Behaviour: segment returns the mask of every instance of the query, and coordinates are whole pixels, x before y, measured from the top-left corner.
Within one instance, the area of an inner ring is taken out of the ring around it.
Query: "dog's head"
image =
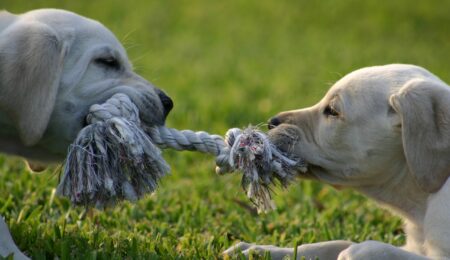
[[[1,109],[6,111],[18,131],[20,140],[24,145],[24,149],[33,152],[22,152],[23,155],[39,160],[58,160],[64,158],[68,146],[85,124],[85,117],[91,105],[101,103],[116,93],[126,93],[139,108],[141,120],[148,125],[164,125],[165,118],[173,106],[172,100],[163,92],[134,72],[123,47],[112,33],[100,23],[67,11],[48,9],[42,9],[15,16],[5,12],[1,14],[8,24],[2,28],[0,43],[0,90],[4,95],[0,99]]]
[[[384,66],[366,68],[350,73],[336,83],[319,103],[309,108],[283,112],[272,118],[269,122],[272,129],[269,133],[273,142],[283,150],[303,158],[309,163],[309,176],[334,185],[343,186],[358,186],[384,184],[406,169],[424,191],[431,192],[438,190],[450,174],[450,163],[448,159],[450,155],[450,91],[444,83],[427,71],[419,67],[407,65],[388,65]]]

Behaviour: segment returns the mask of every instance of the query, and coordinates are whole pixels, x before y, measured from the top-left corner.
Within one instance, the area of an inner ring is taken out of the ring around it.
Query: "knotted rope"
[[[153,192],[157,187],[159,180],[169,172],[170,168],[162,157],[161,151],[157,148],[196,151],[216,155],[216,172],[221,174],[238,170],[243,173],[242,186],[250,199],[260,211],[267,211],[273,209],[274,205],[271,199],[271,190],[270,185],[278,182],[285,187],[301,171],[306,171],[306,166],[300,158],[289,158],[282,153],[271,143],[264,133],[253,127],[242,130],[235,128],[229,130],[224,139],[217,135],[211,135],[204,131],[178,130],[161,126],[148,126],[141,124],[139,117],[139,111],[135,104],[125,94],[116,94],[102,105],[92,105],[86,118],[88,125],[80,131],[76,139],[69,149],[64,169],[57,190],[58,194],[69,197],[73,204],[100,207],[112,205],[121,200],[127,200],[134,201],[148,193]]]

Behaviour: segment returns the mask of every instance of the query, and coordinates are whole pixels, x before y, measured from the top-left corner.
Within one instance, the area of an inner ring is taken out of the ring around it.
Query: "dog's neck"
[[[392,169],[396,173],[389,176],[393,176],[381,184],[359,187],[355,189],[380,203],[384,207],[388,209],[394,213],[403,217],[414,223],[423,223],[426,210],[427,201],[429,194],[421,190],[412,177],[412,175],[409,171],[407,166],[403,165],[399,165],[396,169]]]
[[[422,191],[413,178],[406,165],[396,167],[399,169],[390,169],[396,172],[389,176],[395,176],[383,182],[385,183],[372,186],[358,187],[357,190],[362,193],[378,202],[383,206],[395,214],[399,215],[405,219],[404,224],[405,224],[404,228],[407,239],[406,247],[411,249],[420,250],[415,253],[423,253],[421,248],[424,242],[425,236],[423,229],[427,207],[427,202],[430,194]]]

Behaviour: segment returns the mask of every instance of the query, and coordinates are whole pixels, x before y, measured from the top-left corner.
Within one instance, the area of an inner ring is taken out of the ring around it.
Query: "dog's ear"
[[[19,22],[11,25],[3,31],[0,41],[0,103],[3,109],[9,115],[12,122],[18,130],[22,142],[29,147],[36,144],[42,137],[46,129],[53,110],[58,89],[63,65],[63,59],[68,48],[68,44],[60,39],[57,33],[47,25],[36,22]]]
[[[390,104],[401,117],[402,140],[405,156],[410,171],[413,175],[418,185],[426,192],[433,193],[439,190],[450,175],[450,88],[443,83],[436,80],[432,80],[415,79],[406,83],[398,92],[390,97]]]

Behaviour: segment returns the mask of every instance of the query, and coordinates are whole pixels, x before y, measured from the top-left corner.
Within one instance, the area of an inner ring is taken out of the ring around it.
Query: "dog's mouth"
[[[157,94],[149,92],[134,91],[130,91],[127,93],[123,93],[129,96],[132,101],[137,107],[139,111],[139,117],[143,124],[147,126],[164,125],[166,118],[173,106],[173,103],[170,98],[165,95],[161,94],[157,91]]]
[[[282,124],[273,128],[268,132],[268,136],[271,142],[285,155],[290,158],[296,158],[301,160],[306,163],[306,172],[298,170],[298,175],[303,178],[314,178],[313,172],[311,167],[308,161],[301,155],[301,151],[299,150],[301,137],[300,130],[297,126],[288,124]]]
[[[270,140],[279,150],[288,155],[292,155],[299,156],[297,149],[300,139],[300,129],[296,126],[288,124],[283,124],[271,129],[268,134]]]
[[[327,170],[324,168],[318,165],[313,164],[309,163],[308,162],[307,169],[306,175],[307,175],[312,179],[321,180],[320,176],[326,175]]]
[[[84,120],[85,116],[89,113],[90,107],[95,104],[102,104],[114,95],[120,93],[124,94],[130,98],[133,103],[139,110],[139,117],[142,123],[147,126],[151,126],[164,125],[167,117],[174,105],[172,99],[163,91],[151,85],[140,82],[121,82],[109,81],[107,82],[97,83],[103,87],[96,87],[104,91],[98,91],[90,95],[99,97],[86,104],[85,102],[83,109],[79,110],[78,113],[83,122],[83,127],[87,126],[88,123]],[[106,91],[104,86],[109,86],[107,90]],[[87,99],[90,97],[82,97]]]
[[[306,172],[299,172],[299,177],[304,179],[308,179],[321,180],[321,176],[327,175],[327,170],[314,162],[308,159],[309,156],[303,156],[304,151],[302,151],[302,144],[301,140],[302,136],[301,129],[295,125],[287,124],[283,124],[271,129],[268,133],[269,139],[278,149],[289,157],[294,157],[301,158],[305,162],[306,166]]]

